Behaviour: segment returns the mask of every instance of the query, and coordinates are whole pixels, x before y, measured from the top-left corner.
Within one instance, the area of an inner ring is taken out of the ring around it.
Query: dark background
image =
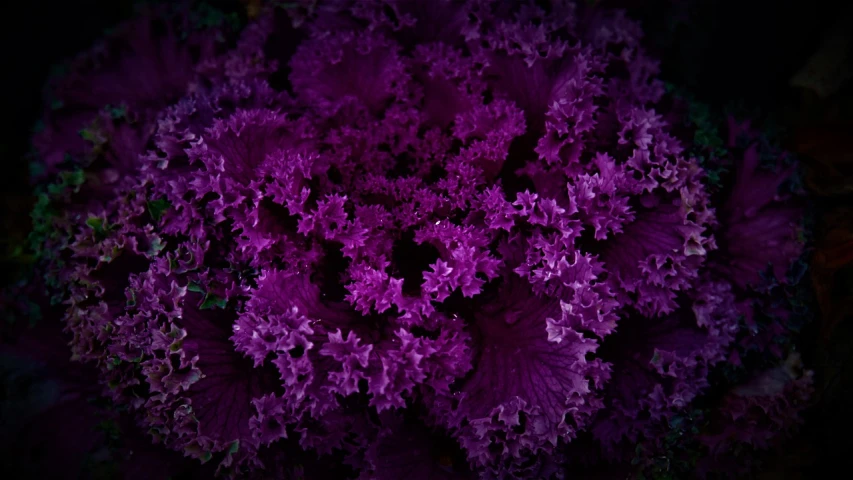
[[[0,17],[2,40],[0,44],[0,56],[3,66],[0,76],[0,97],[2,101],[3,127],[0,134],[0,157],[2,161],[2,173],[0,179],[3,200],[2,233],[0,237],[0,248],[4,262],[0,275],[4,282],[16,277],[26,259],[14,258],[13,250],[24,241],[29,227],[28,211],[32,202],[28,185],[28,161],[23,158],[28,152],[31,127],[40,116],[43,85],[52,66],[86,48],[102,35],[104,30],[132,13],[132,5],[129,1],[79,0],[60,2],[37,0],[29,2],[9,2],[15,5],[6,4]]]
[[[680,2],[676,0],[623,0],[598,2],[624,6],[643,21],[651,47],[662,61],[664,79],[691,90],[699,100],[718,108],[734,100],[782,128],[781,140],[787,148],[800,154],[806,166],[808,185],[816,200],[818,217],[812,264],[812,279],[817,301],[815,321],[805,333],[801,346],[806,361],[816,372],[816,405],[807,415],[807,423],[801,434],[768,457],[768,470],[761,478],[797,479],[827,475],[851,463],[845,460],[853,425],[853,375],[849,366],[853,350],[853,325],[850,321],[853,299],[853,85],[852,80],[824,99],[809,88],[791,87],[788,81],[819,49],[834,22],[846,17],[853,32],[851,2],[742,0]],[[40,115],[42,85],[52,65],[92,44],[110,26],[133,13],[129,0],[77,0],[62,2],[40,0],[7,4],[1,17],[3,39],[0,45],[3,129],[0,134],[2,217],[0,240],[0,277],[5,284],[25,269],[27,257],[15,254],[15,248],[23,244],[29,228],[30,193],[26,158],[31,127]],[[825,62],[828,74],[852,58],[848,32],[848,54]],[[688,9],[677,6],[689,2]]]

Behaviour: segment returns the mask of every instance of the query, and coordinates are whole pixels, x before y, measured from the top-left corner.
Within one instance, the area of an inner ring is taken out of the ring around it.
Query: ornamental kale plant
[[[44,123],[35,137],[37,178],[43,186],[34,215],[33,245],[55,304],[61,304],[72,359],[95,366],[103,392],[117,405],[126,405],[151,441],[217,467],[220,476],[297,478],[306,454],[363,478],[561,478],[580,465],[602,462],[656,475],[717,471],[735,452],[766,448],[796,424],[812,384],[789,340],[800,312],[794,308],[804,243],[804,201],[798,189],[795,164],[745,122],[714,123],[657,79],[658,65],[643,49],[641,27],[623,14],[574,1],[332,0],[270,4],[240,33],[234,23],[188,7],[149,7],[52,80]]]

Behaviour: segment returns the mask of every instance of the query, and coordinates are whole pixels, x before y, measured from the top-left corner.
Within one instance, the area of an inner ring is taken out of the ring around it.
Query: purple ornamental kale
[[[606,458],[620,459],[629,454],[640,439],[654,436],[653,429],[690,405],[694,398],[709,386],[708,377],[712,367],[726,358],[727,347],[734,341],[738,326],[734,298],[729,285],[704,278],[692,293],[684,297],[682,307],[674,313],[651,321],[647,318],[627,315],[619,321],[619,332],[609,338],[599,353],[613,365],[613,380],[608,384],[606,399],[611,405],[600,413],[599,419],[593,427],[593,435],[603,445]]]
[[[711,429],[702,437],[702,442],[708,445],[710,453],[709,461],[725,453],[737,442],[743,443],[759,448],[766,448],[798,428],[802,420],[800,413],[802,409],[808,402],[813,390],[812,381],[812,372],[804,371],[800,355],[796,353],[790,355],[777,366],[757,374],[747,382],[734,388],[726,394],[719,411],[720,419],[716,419]]]
[[[50,80],[45,96],[47,108],[33,138],[34,154],[33,179],[40,183],[33,221],[32,247],[43,263],[44,282],[57,287],[67,286],[66,252],[77,227],[86,222],[91,212],[99,212],[120,191],[134,185],[140,165],[140,155],[147,151],[157,129],[162,110],[185,95],[199,77],[197,69],[223,61],[216,54],[224,49],[230,30],[224,25],[200,28],[186,1],[169,6],[141,6],[136,17],[112,29],[107,36],[90,50],[66,62]],[[52,302],[62,301],[58,294]]]
[[[786,283],[787,269],[800,255],[802,250],[801,237],[803,209],[803,201],[785,185],[796,171],[798,165],[786,161],[786,154],[763,146],[761,135],[752,129],[748,123],[741,124],[729,118],[727,147],[735,148],[741,145],[744,149],[736,167],[731,191],[719,210],[722,224],[718,238],[728,246],[713,263],[713,268],[739,288],[760,287],[762,282],[761,274],[770,267],[772,277]]]
[[[51,79],[46,96],[46,109],[43,123],[33,140],[44,175],[57,172],[63,165],[93,162],[102,156],[104,161],[97,179],[98,183],[110,185],[138,169],[137,155],[145,150],[145,143],[155,128],[159,112],[185,94],[190,80],[194,78],[196,66],[213,58],[217,51],[218,35],[213,32],[192,31],[186,8],[177,7],[174,12],[166,7],[144,7],[136,18],[115,28],[96,46],[70,61]]]
[[[744,338],[739,319],[760,293],[756,283],[769,261],[779,277],[802,248],[790,234],[802,212],[774,193],[788,170],[772,175],[758,166],[754,149],[730,160],[737,173],[730,194],[713,195],[700,162],[690,156],[658,107],[665,93],[654,61],[643,52],[640,27],[622,14],[565,0],[549,2],[337,0],[270,9],[248,27],[230,51],[163,45],[172,35],[129,28],[116,34],[141,57],[123,56],[134,68],[97,63],[61,84],[72,93],[107,78],[115,96],[79,97],[96,119],[100,103],[128,106],[139,118],[88,147],[63,136],[79,119],[66,117],[51,138],[40,136],[42,160],[50,172],[65,154],[90,156],[85,172],[117,171],[115,182],[84,181],[85,215],[65,216],[69,235],[54,247],[68,308],[64,319],[74,359],[96,365],[106,394],[136,411],[138,424],[157,442],[204,462],[214,461],[225,475],[294,474],[288,459],[310,452],[341,460],[364,478],[469,478],[544,478],[561,475],[565,456],[582,433],[590,432],[607,459],[626,460],[625,445],[650,435],[709,388],[709,373]],[[412,474],[393,459],[409,455],[419,467]]]

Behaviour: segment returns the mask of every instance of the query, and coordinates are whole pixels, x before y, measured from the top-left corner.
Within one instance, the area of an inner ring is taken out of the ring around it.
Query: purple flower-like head
[[[543,478],[560,473],[566,447],[587,430],[610,456],[686,407],[709,386],[708,375],[739,337],[738,303],[748,297],[745,288],[771,260],[777,266],[800,251],[783,227],[799,217],[798,209],[771,204],[778,179],[758,171],[753,151],[745,151],[733,192],[718,205],[706,186],[704,169],[672,132],[659,105],[664,93],[655,64],[642,49],[640,28],[623,15],[566,0],[553,2],[339,0],[296,3],[264,13],[230,50],[220,53],[199,46],[182,51],[162,45],[171,35],[121,31],[145,61],[124,56],[142,75],[125,79],[118,67],[72,77],[88,84],[108,78],[106,95],[79,97],[87,105],[127,103],[142,118],[106,143],[121,149],[123,137],[144,141],[105,159],[122,177],[98,189],[81,220],[71,224],[61,276],[68,285],[66,322],[74,358],[99,365],[104,387],[115,400],[131,405],[154,440],[205,462],[215,457],[221,472],[243,474],[281,468],[291,450],[330,455],[371,479],[411,475],[392,456],[408,458],[422,478],[491,477]],[[45,164],[53,169],[57,152],[73,152],[79,145],[41,136]],[[730,262],[713,266],[706,260],[716,251]],[[755,256],[745,239],[760,238]],[[765,251],[784,242],[784,252]]]

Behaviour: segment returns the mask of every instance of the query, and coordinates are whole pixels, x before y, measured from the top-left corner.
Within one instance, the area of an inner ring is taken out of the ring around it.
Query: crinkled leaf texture
[[[203,462],[213,460],[222,476],[298,475],[296,459],[318,454],[367,478],[558,478],[568,450],[589,430],[609,456],[662,423],[707,389],[710,369],[725,359],[740,327],[737,307],[761,292],[746,289],[761,262],[777,265],[800,247],[779,239],[799,213],[776,198],[777,177],[758,168],[754,150],[746,150],[731,196],[716,206],[699,161],[689,157],[662,112],[663,84],[655,78],[658,65],[643,52],[640,27],[622,14],[566,0],[550,2],[341,0],[270,7],[225,51],[172,44],[172,34],[127,28],[114,34],[134,46],[115,69],[83,62],[65,92],[92,112],[125,103],[139,121],[112,120],[86,133],[95,162],[79,164],[80,183],[60,177],[61,238],[45,245],[57,261],[48,268],[63,290],[73,358],[96,365],[106,394],[130,406],[154,440]],[[53,152],[78,148],[44,136],[43,161],[53,169]],[[718,248],[716,234],[729,267],[706,265]],[[93,177],[116,173],[115,183],[91,183]],[[408,459],[414,470],[391,459]]]

